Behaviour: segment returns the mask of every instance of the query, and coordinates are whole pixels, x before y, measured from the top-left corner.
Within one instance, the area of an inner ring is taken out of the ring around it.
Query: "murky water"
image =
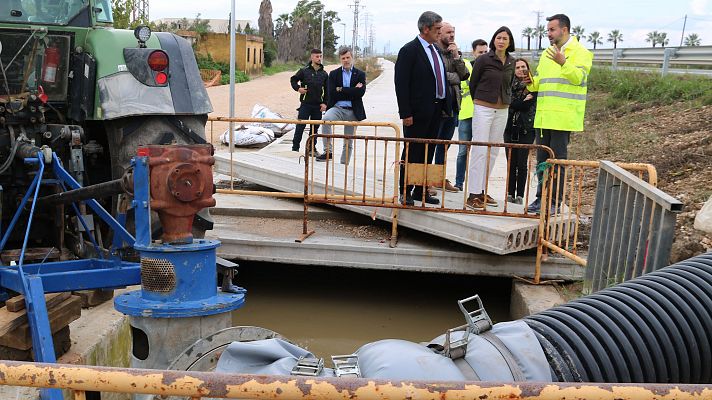
[[[490,316],[497,322],[508,320],[511,283],[508,279],[453,275],[294,266],[257,263],[242,263],[238,277],[238,284],[249,290],[245,306],[233,313],[233,324],[238,325],[255,325],[271,329],[283,335],[293,342],[307,348],[318,356],[327,358],[331,355],[352,353],[365,343],[388,338],[399,338],[417,342],[428,341],[451,328],[465,323],[456,301],[476,294],[480,295]]]

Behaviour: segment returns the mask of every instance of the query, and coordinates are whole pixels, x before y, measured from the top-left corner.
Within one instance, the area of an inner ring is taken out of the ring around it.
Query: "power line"
[[[348,6],[353,9],[353,16],[354,14],[352,37],[352,46],[351,46],[354,58],[358,57],[358,44],[359,30],[358,32],[359,26],[359,13],[362,8],[365,8],[365,6],[360,6],[360,0],[354,0],[354,4]]]

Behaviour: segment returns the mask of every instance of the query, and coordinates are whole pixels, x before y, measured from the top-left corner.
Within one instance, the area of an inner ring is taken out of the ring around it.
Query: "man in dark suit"
[[[322,120],[341,121],[363,121],[366,116],[362,99],[366,89],[366,76],[364,72],[354,67],[351,49],[343,46],[339,51],[341,66],[329,73],[328,82],[328,109]],[[342,164],[348,164],[353,150],[353,140],[344,140],[343,150],[340,159]],[[334,140],[326,140],[324,144],[324,153],[316,157],[316,161],[325,161],[333,159],[332,149]],[[344,134],[353,136],[355,132],[355,126],[344,126]],[[324,125],[323,130],[325,134],[332,134],[332,125]]]
[[[432,11],[425,11],[418,20],[418,27],[420,34],[412,41],[406,44],[400,49],[395,66],[395,86],[400,118],[403,123],[404,137],[413,138],[436,139],[441,125],[443,112],[448,115],[452,112],[452,97],[447,88],[445,68],[440,51],[435,44],[438,39],[442,23],[442,17]],[[423,187],[409,185],[404,189],[405,168],[402,164],[400,176],[401,203],[412,206],[414,199],[430,204],[439,204],[439,200],[423,191]],[[427,155],[425,151],[425,144],[411,143],[408,148],[408,163],[431,164],[436,145],[429,145]],[[406,159],[406,149],[404,145],[401,161]]]

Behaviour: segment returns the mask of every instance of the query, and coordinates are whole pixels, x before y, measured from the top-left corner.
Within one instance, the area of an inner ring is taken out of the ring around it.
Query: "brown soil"
[[[671,262],[676,262],[712,249],[712,235],[693,229],[695,215],[712,193],[712,163],[709,158],[712,154],[712,128],[709,123],[712,119],[712,106],[692,106],[685,102],[669,105],[629,105],[624,109],[609,110],[605,107],[606,94],[594,93],[591,98],[586,120],[586,133],[573,135],[570,147],[570,158],[581,159],[601,159],[617,161],[651,163],[656,167],[658,174],[658,188],[684,202],[684,210],[678,217],[671,258]]]

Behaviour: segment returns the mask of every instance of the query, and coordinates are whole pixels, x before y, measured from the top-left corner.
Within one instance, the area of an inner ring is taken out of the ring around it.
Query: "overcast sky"
[[[359,37],[363,40],[366,17],[362,15],[367,12],[369,25],[373,24],[376,47],[380,53],[386,47],[395,52],[418,33],[416,23],[419,15],[426,10],[435,11],[456,27],[456,40],[461,48],[468,48],[468,43],[477,38],[490,39],[494,31],[502,25],[510,27],[515,35],[517,47],[527,44],[521,38],[521,31],[526,27],[535,26],[537,19],[536,10],[541,11],[543,17],[562,12],[569,16],[574,26],[581,25],[585,30],[586,35],[594,31],[599,31],[605,43],[598,48],[611,48],[612,44],[605,41],[608,32],[614,29],[622,30],[624,41],[618,47],[648,47],[645,38],[647,33],[654,30],[667,32],[670,46],[679,46],[685,15],[687,15],[685,34],[696,33],[701,37],[703,45],[712,45],[712,0],[591,0],[587,1],[567,0],[483,0],[479,1],[449,0],[360,0],[362,7],[360,22]],[[202,18],[228,18],[231,5],[230,0],[192,1],[177,0],[150,0],[150,18],[183,17],[194,18],[199,12]],[[336,11],[346,29],[346,43],[351,44],[353,24],[352,0],[322,0],[328,10]],[[260,0],[236,0],[236,19],[248,19],[257,22]],[[274,20],[279,14],[291,12],[298,0],[271,0]],[[337,36],[344,36],[344,26],[337,22],[335,28]]]

